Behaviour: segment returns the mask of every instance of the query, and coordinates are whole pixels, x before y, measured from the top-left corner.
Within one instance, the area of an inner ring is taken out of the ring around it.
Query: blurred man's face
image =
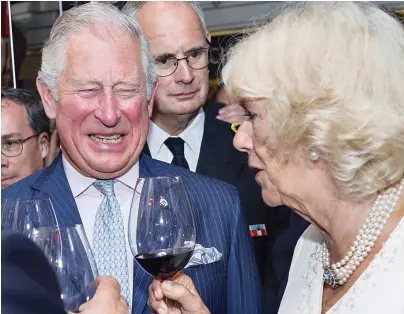
[[[44,133],[36,135],[29,125],[27,112],[25,106],[16,103],[10,100],[2,100],[1,116],[2,120],[1,127],[1,143],[2,147],[1,166],[1,185],[2,189],[22,179],[43,168],[44,163],[43,159],[47,156],[49,148],[49,135]],[[10,157],[3,154],[3,152],[9,155],[13,155],[19,152],[19,146],[22,152],[15,156]],[[23,140],[29,137],[32,137],[21,144],[17,142]]]

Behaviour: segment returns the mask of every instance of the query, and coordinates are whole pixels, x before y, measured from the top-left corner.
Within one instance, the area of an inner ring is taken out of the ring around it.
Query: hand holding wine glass
[[[120,287],[118,281],[114,278],[110,276],[101,276],[96,279],[95,284],[96,290],[95,294],[93,298],[87,302],[81,305],[79,309],[79,313],[84,314],[129,314],[128,306],[124,298],[120,294]]]
[[[27,235],[44,253],[56,274],[61,290],[61,297],[66,311],[71,312],[76,312],[82,304],[88,301],[94,296],[95,290],[94,283],[95,279],[98,275],[97,267],[82,225],[76,225],[75,227],[59,228],[36,228],[31,230]]]
[[[66,311],[76,311],[81,304],[89,300],[95,294],[94,281],[98,274],[94,258],[82,225],[68,228],[60,228],[56,215],[50,199],[41,199],[39,200],[7,200],[2,207],[2,220],[1,222],[2,230],[11,230],[23,233],[35,243],[42,251],[47,258],[53,269],[57,277],[61,291],[61,296]]]
[[[169,281],[161,282],[157,280],[153,280],[152,284],[149,287],[149,307],[155,312],[161,314],[175,313],[176,314],[210,314],[210,312],[201,299],[198,292],[195,287],[191,278],[182,273],[178,273]],[[168,312],[168,306],[166,300],[176,301],[176,308],[170,308],[170,312]]]

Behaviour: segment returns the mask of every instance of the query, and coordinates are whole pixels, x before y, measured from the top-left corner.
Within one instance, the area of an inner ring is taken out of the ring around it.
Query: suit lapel
[[[60,227],[70,227],[78,224],[82,224],[76,203],[71,190],[63,167],[62,158],[62,154],[60,153],[53,163],[41,173],[41,174],[33,183],[31,187],[34,191],[34,198],[40,198],[45,197],[51,199]]]

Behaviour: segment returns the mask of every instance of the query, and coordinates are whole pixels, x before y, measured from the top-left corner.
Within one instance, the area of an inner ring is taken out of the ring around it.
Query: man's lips
[[[192,91],[190,91],[175,93],[171,94],[174,96],[185,96],[194,94],[198,91],[196,90]]]
[[[184,92],[182,93],[172,94],[173,97],[180,99],[184,99],[191,98],[195,95],[197,91],[194,91],[190,92]]]

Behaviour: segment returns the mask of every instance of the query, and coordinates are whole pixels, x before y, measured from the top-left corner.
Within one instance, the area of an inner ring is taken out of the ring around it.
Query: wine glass
[[[12,230],[25,233],[30,231],[31,229],[45,227],[54,228],[58,226],[58,223],[55,212],[52,205],[52,201],[48,198],[44,199],[36,200],[6,200],[2,208],[1,219],[1,230]]]
[[[2,208],[2,217],[1,224],[2,230],[13,230],[17,232],[21,232],[32,240],[44,253],[54,270],[56,274],[61,290],[61,295],[66,311],[72,312],[77,311],[79,306],[90,299],[95,294],[94,280],[98,274],[94,258],[82,225],[70,228],[60,228],[58,222],[52,203],[50,199],[41,199],[39,200],[6,200]]]
[[[95,261],[82,225],[76,225],[75,227],[61,228],[52,228],[48,227],[36,228],[31,229],[27,235],[43,252],[47,258],[56,274],[61,290],[61,298],[64,304],[64,307],[67,312],[77,312],[80,306],[91,299],[95,293],[94,279],[98,276],[98,272]]]
[[[136,260],[149,274],[153,275],[156,279],[161,281],[169,279],[184,268],[192,255],[195,246],[196,232],[194,215],[183,183],[181,177],[155,177],[151,178],[142,178],[138,179],[132,201],[129,221],[128,236],[130,246]]]

